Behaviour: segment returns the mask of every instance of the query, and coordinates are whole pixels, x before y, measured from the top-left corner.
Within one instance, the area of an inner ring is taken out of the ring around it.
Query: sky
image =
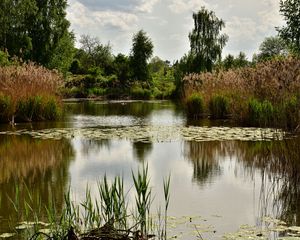
[[[236,55],[241,51],[245,52],[250,61],[253,54],[258,51],[260,43],[267,37],[276,35],[275,27],[282,26],[284,23],[279,13],[279,0],[68,0],[67,18],[71,23],[71,29],[75,34],[77,42],[82,34],[87,34],[93,37],[98,37],[101,43],[105,44],[109,42],[112,46],[114,54],[122,53],[128,55],[132,45],[132,38],[134,34],[142,28],[152,40],[154,47],[154,52],[153,56],[158,56],[164,60],[174,61],[181,58],[190,48],[188,36],[189,32],[193,29],[193,21],[192,16],[193,12],[197,12],[203,6],[215,12],[216,16],[223,19],[226,25],[223,31],[229,36],[229,40],[223,51],[223,56],[230,54]]]

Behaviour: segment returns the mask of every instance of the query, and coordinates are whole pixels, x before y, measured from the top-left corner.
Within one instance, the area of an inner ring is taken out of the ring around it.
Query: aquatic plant
[[[9,109],[9,111],[5,111],[5,116],[2,112],[1,120],[6,122],[9,118],[12,123],[14,123],[16,117],[20,118],[17,120],[29,121],[38,119],[42,113],[42,107],[45,103],[41,100],[44,99],[51,98],[48,102],[49,106],[56,108],[51,110],[56,112],[59,107],[59,90],[62,85],[62,77],[55,71],[51,71],[41,66],[36,65],[33,63],[20,63],[14,65],[4,66],[0,67],[0,77],[1,75],[0,90],[1,101],[10,99],[6,103],[6,110]]]
[[[196,119],[200,118],[203,114],[204,110],[204,102],[203,98],[200,94],[196,93],[194,93],[188,97],[186,101],[186,108],[188,116],[192,118]]]
[[[211,116],[214,119],[225,119],[227,116],[228,118],[229,108],[229,103],[228,98],[222,95],[214,95],[210,100],[209,104],[209,108]]]

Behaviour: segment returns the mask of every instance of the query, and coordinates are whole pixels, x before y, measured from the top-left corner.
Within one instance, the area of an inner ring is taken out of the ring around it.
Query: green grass
[[[214,95],[210,100],[209,104],[209,108],[211,116],[214,119],[224,119],[228,117],[229,111],[229,101],[227,97],[220,95]]]
[[[197,119],[201,118],[204,112],[204,102],[203,97],[199,94],[195,93],[191,95],[187,98],[186,105],[186,107],[187,113],[190,118]]]

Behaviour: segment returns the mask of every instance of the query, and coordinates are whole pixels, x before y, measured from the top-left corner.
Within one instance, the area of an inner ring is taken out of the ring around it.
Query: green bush
[[[0,94],[0,121],[8,121],[13,108],[11,98],[7,96]]]
[[[27,121],[40,120],[42,119],[41,114],[43,110],[42,104],[43,106],[42,97],[40,96],[33,96],[25,99],[20,100],[17,104],[16,113],[17,118],[21,120],[22,121]]]
[[[284,102],[283,104],[283,108],[285,108],[280,112],[284,113],[285,127],[289,129],[293,129],[297,127],[299,124],[300,117],[299,116],[299,102],[297,98],[298,97],[292,97]]]
[[[152,95],[150,90],[148,89],[143,89],[142,87],[138,86],[133,86],[130,90],[131,97],[135,99],[151,99]]]
[[[54,120],[60,118],[61,114],[61,107],[57,100],[53,97],[47,97],[49,98],[45,98],[43,105],[43,110],[42,115],[44,119],[49,120]]]
[[[89,96],[93,95],[98,96],[102,96],[106,94],[106,90],[108,90],[103,88],[98,88],[94,87],[96,88],[91,88],[88,90],[88,94]]]
[[[275,121],[277,113],[276,113],[275,109],[272,104],[272,103],[267,100],[266,99],[263,103],[255,99],[250,99],[248,105],[248,123],[253,126],[272,126],[276,125]]]
[[[188,117],[192,118],[196,118],[196,119],[200,118],[203,114],[204,110],[204,102],[202,96],[199,94],[195,93],[191,95],[187,98],[186,104]]]
[[[212,118],[215,119],[225,119],[227,116],[229,112],[229,102],[227,98],[223,96],[219,95],[215,95],[210,99],[209,106],[210,113]]]

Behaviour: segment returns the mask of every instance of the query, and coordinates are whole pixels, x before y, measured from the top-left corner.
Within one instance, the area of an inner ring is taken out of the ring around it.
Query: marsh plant
[[[62,78],[56,71],[52,71],[40,66],[36,65],[33,63],[20,63],[13,65],[0,67],[0,74],[1,78],[0,85],[0,121],[10,122],[14,123],[16,118],[20,121],[52,120],[58,117],[60,112],[60,99],[58,95],[60,88],[62,85]]]
[[[121,239],[146,239],[154,236],[153,234],[161,224],[155,224],[156,219],[150,214],[152,201],[153,201],[148,170],[148,166],[143,166],[136,174],[132,172],[133,184],[136,195],[135,201],[133,202],[132,209],[128,207],[129,203],[128,194],[130,192],[124,189],[124,179],[118,176],[111,180],[108,180],[106,174],[98,184],[98,194],[93,195],[89,186],[86,187],[85,197],[79,204],[74,201],[70,188],[65,193],[63,207],[58,207],[54,198],[50,197],[49,203],[45,207],[41,201],[35,202],[34,196],[26,186],[22,186],[16,185],[16,193],[14,199],[9,199],[14,208],[17,215],[17,220],[20,224],[16,227],[12,226],[16,234],[20,228],[28,230],[19,237],[31,236],[31,239],[38,239],[41,237],[46,237],[46,239],[65,239],[69,236],[70,232],[82,237],[99,237],[112,234],[115,236],[119,235],[125,237]],[[163,187],[165,199],[164,216],[164,229],[160,232],[159,239],[167,239],[167,214],[170,198],[170,176],[163,182]]]
[[[299,111],[300,100],[299,96],[300,86],[300,59],[295,57],[286,57],[260,63],[253,67],[249,67],[211,72],[197,74],[193,73],[184,77],[182,83],[182,91],[187,107],[189,113],[193,113],[193,111],[198,111],[199,108],[195,105],[191,107],[190,101],[196,94],[202,96],[204,109],[209,109],[207,113],[216,118],[223,117],[229,117],[240,123],[245,123],[248,125],[271,126],[287,128],[296,128],[300,122]],[[190,118],[194,116],[189,114]]]

